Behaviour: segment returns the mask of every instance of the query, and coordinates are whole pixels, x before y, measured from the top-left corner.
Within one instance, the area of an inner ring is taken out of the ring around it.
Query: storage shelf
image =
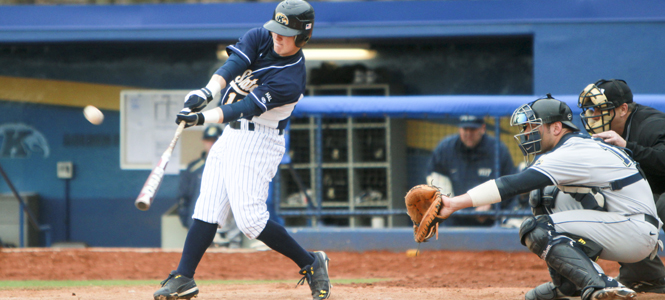
[[[387,200],[384,200],[380,201],[372,201],[357,203],[356,202],[354,206],[357,208],[364,207],[388,207],[390,206],[390,202]]]
[[[348,207],[349,203],[348,202],[338,201],[324,201],[323,203],[323,207]],[[305,204],[283,204],[279,206],[284,209],[293,208],[305,208],[309,207]],[[316,209],[316,206],[314,206],[314,209]]]
[[[391,165],[387,162],[377,162],[373,163],[369,162],[355,162],[350,164],[348,163],[323,163],[321,168],[328,169],[353,168],[363,169],[366,168],[387,168]],[[300,164],[293,164],[293,169],[310,169],[316,166],[315,164],[309,163],[302,163]],[[279,167],[282,169],[287,169],[290,167],[283,165]]]
[[[299,195],[300,189],[294,180],[287,165],[280,165],[280,209],[290,218],[299,218],[296,223],[303,224],[302,218],[312,217],[311,222],[322,222],[327,225],[346,226],[352,227],[365,226],[367,216],[372,215],[372,211],[381,212],[404,208],[403,196],[406,188],[406,146],[401,142],[405,140],[406,125],[403,120],[393,120],[388,117],[354,118],[329,118],[307,117],[294,119],[289,129],[290,146],[289,153],[293,161],[292,167],[301,177],[303,188],[308,190],[312,201],[316,201],[317,197],[321,197],[322,207],[308,206]],[[388,85],[380,84],[371,85],[340,85],[308,86],[309,95],[337,94],[354,95],[357,89],[366,89],[358,94],[388,95]],[[406,225],[408,216],[397,217],[393,214],[379,213],[387,216],[387,226],[392,228],[394,219],[405,220],[399,225]],[[337,211],[338,218],[317,218],[316,216],[330,215],[326,211]],[[311,212],[299,215],[296,211],[304,209]],[[322,191],[316,192],[318,185]]]

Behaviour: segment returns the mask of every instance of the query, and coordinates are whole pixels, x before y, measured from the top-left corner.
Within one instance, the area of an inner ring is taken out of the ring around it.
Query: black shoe
[[[308,265],[301,269],[299,273],[305,276],[297,283],[296,287],[299,285],[304,285],[305,279],[310,287],[312,294],[314,300],[322,299],[326,299],[330,297],[332,285],[330,283],[328,272],[329,259],[323,251],[312,252],[316,259],[312,265]]]
[[[161,282],[161,288],[155,292],[153,296],[155,300],[166,300],[187,299],[198,296],[199,290],[194,280],[185,276],[177,274],[176,271],[172,271],[169,275],[167,279]]]
[[[656,280],[641,281],[626,283],[624,285],[632,289],[636,292],[641,293],[654,293],[665,294],[665,276],[664,278],[654,279]]]

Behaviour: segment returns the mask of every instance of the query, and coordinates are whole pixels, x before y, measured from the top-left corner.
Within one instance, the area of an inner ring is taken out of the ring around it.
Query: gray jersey
[[[578,138],[574,137],[568,139],[556,149],[540,157],[530,168],[540,172],[548,177],[563,191],[574,190],[574,187],[599,187],[605,196],[607,211],[621,213],[625,215],[644,214],[656,215],[656,210],[649,184],[646,180],[640,180],[613,192],[610,188],[610,182],[629,177],[639,172],[634,161],[623,151],[616,147],[608,145],[600,141],[588,138]]]
[[[588,190],[592,188],[600,188],[600,192],[605,196],[605,206],[608,212],[585,209],[581,209],[581,205],[569,195],[559,192],[555,204],[555,208],[550,216],[557,232],[568,233],[588,238],[599,244],[603,249],[599,258],[622,262],[637,262],[656,252],[658,235],[662,222],[656,227],[646,221],[645,214],[656,216],[656,210],[650,188],[646,180],[640,179],[627,185],[620,189],[611,190],[610,183],[629,177],[639,172],[633,160],[624,152],[618,148],[592,139],[579,136],[573,136],[564,140],[552,151],[542,156],[530,167],[546,176],[563,191]]]

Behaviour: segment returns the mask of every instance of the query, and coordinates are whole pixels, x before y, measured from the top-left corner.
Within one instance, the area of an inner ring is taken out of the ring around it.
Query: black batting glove
[[[184,107],[189,109],[193,112],[198,112],[202,110],[213,98],[212,92],[207,88],[203,88],[201,89],[192,91],[188,93],[185,97]]]
[[[205,119],[202,113],[200,112],[193,113],[187,108],[185,108],[177,115],[176,120],[176,124],[180,124],[181,120],[186,122],[185,128],[191,127],[194,126],[203,125]]]

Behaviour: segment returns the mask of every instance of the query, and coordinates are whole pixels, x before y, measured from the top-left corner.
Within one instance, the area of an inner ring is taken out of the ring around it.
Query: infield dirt
[[[544,263],[531,253],[519,252],[508,253],[495,251],[473,252],[451,251],[423,251],[416,257],[409,257],[403,252],[374,251],[361,253],[326,251],[330,259],[330,275],[333,286],[331,299],[413,299],[424,300],[491,299],[496,300],[523,299],[526,291],[539,284],[548,281],[549,277]],[[136,249],[102,248],[72,249],[52,249],[44,248],[22,249],[5,249],[0,251],[0,280],[154,280],[154,285],[124,286],[100,286],[28,289],[8,289],[0,292],[0,299],[152,299],[151,295],[170,271],[177,268],[181,252],[142,248]],[[231,284],[199,284],[201,292],[197,300],[218,299],[310,299],[307,285],[294,288],[300,277],[297,265],[273,251],[230,251],[222,249],[210,249],[204,256],[195,276],[196,280],[292,280],[293,283]],[[599,261],[607,274],[613,276],[617,275],[619,267],[615,262]],[[650,294],[640,294],[638,300],[663,299],[662,295]],[[389,280],[368,283],[352,283],[357,279],[385,278]],[[348,283],[341,284],[334,281],[343,279]]]

